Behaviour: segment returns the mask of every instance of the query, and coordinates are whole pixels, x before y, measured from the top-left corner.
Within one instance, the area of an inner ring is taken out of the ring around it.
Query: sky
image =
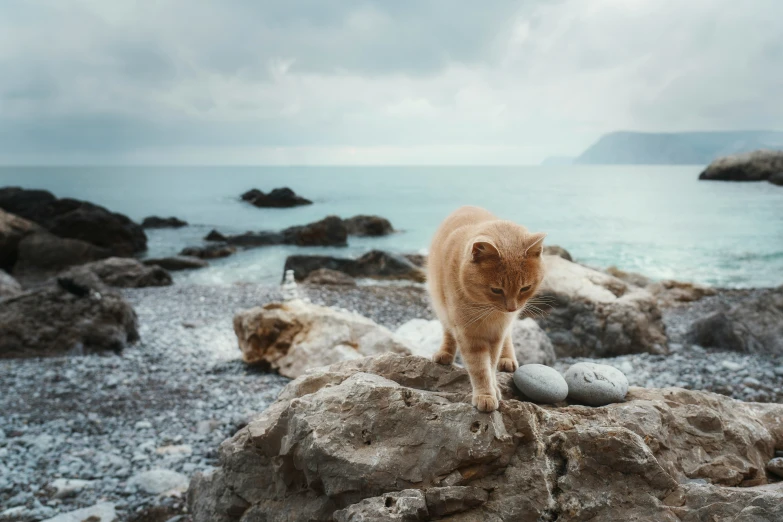
[[[552,155],[577,155],[604,133],[619,130],[655,131],[783,129],[783,7],[780,0],[539,0],[477,2],[452,0],[301,1],[103,0],[0,0],[0,164],[534,164]]]

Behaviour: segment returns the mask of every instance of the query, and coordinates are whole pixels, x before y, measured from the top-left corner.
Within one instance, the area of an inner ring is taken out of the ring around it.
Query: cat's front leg
[[[439,350],[434,354],[432,359],[435,363],[449,365],[453,363],[455,356],[457,345],[454,335],[444,327],[443,341]]]
[[[510,331],[509,331],[504,338],[503,345],[497,367],[498,371],[507,372],[514,372],[519,366],[513,344]]]
[[[475,341],[466,339],[460,342],[463,361],[468,372],[472,387],[472,403],[479,411],[490,412],[498,409],[500,397],[495,376],[495,367],[500,346],[493,346],[485,341]]]

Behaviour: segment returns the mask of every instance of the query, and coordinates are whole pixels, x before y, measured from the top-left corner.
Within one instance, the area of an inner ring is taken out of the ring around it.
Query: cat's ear
[[[546,233],[536,233],[526,236],[526,244],[525,257],[540,257],[543,251],[543,241],[546,236]]]
[[[499,257],[499,251],[497,247],[491,239],[485,236],[479,236],[473,240],[471,247],[471,256],[473,262],[477,262],[494,257]]]

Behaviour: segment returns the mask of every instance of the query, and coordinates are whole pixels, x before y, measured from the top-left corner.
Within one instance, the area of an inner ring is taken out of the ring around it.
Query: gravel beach
[[[0,520],[35,521],[100,502],[114,502],[120,520],[151,521],[184,520],[182,490],[192,473],[215,465],[219,443],[246,423],[247,418],[269,406],[288,379],[247,369],[241,361],[231,321],[236,311],[280,299],[278,288],[248,283],[223,286],[180,285],[122,291],[139,314],[141,341],[119,356],[113,355],[0,361],[0,412],[0,514]],[[742,400],[783,402],[783,357],[710,351],[680,342],[684,323],[711,305],[708,299],[732,299],[721,294],[687,306],[666,311],[664,319],[673,339],[670,356],[639,354],[601,360],[623,370],[632,386],[662,387],[673,386],[714,391]],[[317,303],[356,311],[392,329],[415,317],[432,318],[424,288],[417,285],[376,285],[351,288],[300,287],[302,294]],[[577,359],[561,359],[555,365],[562,372]],[[86,480],[66,485],[56,479]],[[148,470],[168,470],[149,475]]]

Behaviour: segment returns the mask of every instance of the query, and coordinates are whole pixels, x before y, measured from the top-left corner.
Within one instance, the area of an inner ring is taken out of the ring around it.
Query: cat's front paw
[[[491,395],[473,395],[473,404],[479,411],[484,412],[491,412],[497,410],[499,406],[499,401],[495,396]]]
[[[454,359],[454,355],[444,351],[438,351],[433,355],[432,360],[436,363],[445,365],[449,365],[453,363]]]
[[[511,358],[500,358],[497,367],[498,371],[505,372],[513,372],[517,369],[519,365],[518,365],[517,361]]]

